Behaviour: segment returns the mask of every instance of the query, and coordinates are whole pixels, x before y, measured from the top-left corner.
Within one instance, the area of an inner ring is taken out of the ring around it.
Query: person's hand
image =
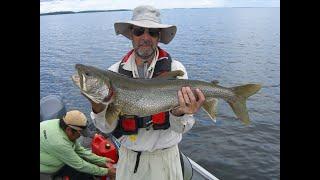
[[[112,168],[112,164],[116,162],[115,161],[109,158],[106,158],[106,162],[104,166],[104,167],[108,168],[110,165]]]
[[[205,97],[201,90],[197,89],[193,92],[190,87],[182,87],[181,90],[178,91],[178,96],[179,106],[176,107],[171,110],[171,113],[176,116],[180,116],[184,114],[193,114],[197,112],[205,101]]]
[[[110,178],[110,180],[114,180],[116,176],[116,168],[113,167],[113,164],[109,163],[107,163],[108,173],[106,176]]]
[[[113,159],[109,158],[106,157],[106,160],[107,164],[110,163],[115,163],[115,161]]]
[[[106,107],[107,106],[101,103],[96,103],[93,101],[83,93],[81,92],[82,95],[87,99],[88,99],[91,104],[92,108],[92,111],[97,114],[98,113],[102,112]]]
[[[114,164],[115,162],[115,161],[109,158],[106,158],[106,163],[102,165],[99,166],[107,168],[109,168],[107,167],[111,165],[109,164]]]

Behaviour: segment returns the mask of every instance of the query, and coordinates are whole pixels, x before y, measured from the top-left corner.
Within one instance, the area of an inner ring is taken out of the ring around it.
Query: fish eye
[[[89,72],[85,72],[86,77],[87,76],[91,76],[91,73]]]

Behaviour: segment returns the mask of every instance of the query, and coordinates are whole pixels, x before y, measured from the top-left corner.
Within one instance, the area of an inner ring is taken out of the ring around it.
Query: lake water
[[[249,180],[280,179],[280,8],[210,8],[206,9],[179,9],[161,10],[163,18],[162,23],[174,24],[179,28],[173,41],[169,45],[160,44],[161,47],[169,52],[173,58],[180,60],[186,68],[190,79],[195,79],[209,81],[218,80],[220,85],[229,87],[247,83],[261,83],[263,88],[246,102],[252,122],[249,126],[245,126],[237,120],[228,104],[222,100],[219,102],[217,123],[213,123],[203,111],[195,115],[196,123],[188,133],[184,134],[183,139],[179,146],[183,152],[220,179],[234,180]],[[120,11],[80,14],[72,14],[45,16],[40,16],[40,98],[50,94],[56,94],[62,96],[68,109],[81,109],[88,117],[90,112],[88,101],[80,95],[79,90],[72,84],[71,75],[75,73],[74,67],[76,63],[90,64],[105,69],[119,60],[131,47],[131,42],[121,35],[116,36],[113,27],[113,22],[131,19],[131,11]]]

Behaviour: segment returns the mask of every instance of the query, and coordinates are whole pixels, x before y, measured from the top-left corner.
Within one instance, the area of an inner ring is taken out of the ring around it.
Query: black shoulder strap
[[[133,71],[130,71],[123,69],[124,64],[122,64],[122,61],[119,66],[118,73],[125,75],[129,77],[133,77],[132,72]]]
[[[155,69],[153,74],[153,78],[158,76],[159,75],[164,72],[170,72],[171,70],[172,59],[171,58],[169,54],[168,53],[168,57],[164,57],[164,58],[158,60],[155,66]]]

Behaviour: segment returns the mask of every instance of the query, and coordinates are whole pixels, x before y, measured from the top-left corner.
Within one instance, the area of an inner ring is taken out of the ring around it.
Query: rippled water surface
[[[280,179],[280,40],[280,8],[215,8],[211,9],[188,9],[162,10],[163,22],[169,24],[175,24],[178,28],[176,36],[169,45],[160,44],[160,46],[169,52],[173,58],[180,60],[186,67],[190,79],[196,79],[208,81],[218,80],[220,85],[229,87],[247,83],[261,83],[263,87],[259,93],[249,98],[247,104],[252,122],[249,126],[245,126],[236,120],[230,107],[223,100],[219,102],[217,123],[213,123],[203,111],[195,115],[196,124],[188,133],[184,134],[180,147],[183,152],[211,172],[220,179],[252,180],[275,179]],[[40,16],[40,98],[53,93],[63,97],[68,109],[77,108],[89,115],[89,104],[85,98],[80,95],[79,91],[72,83],[70,76],[75,73],[74,68],[75,63],[90,64],[102,68],[106,68],[119,60],[131,47],[131,43],[124,37],[115,35],[113,25],[115,21],[131,19],[131,11],[124,11],[120,12],[110,12]]]

